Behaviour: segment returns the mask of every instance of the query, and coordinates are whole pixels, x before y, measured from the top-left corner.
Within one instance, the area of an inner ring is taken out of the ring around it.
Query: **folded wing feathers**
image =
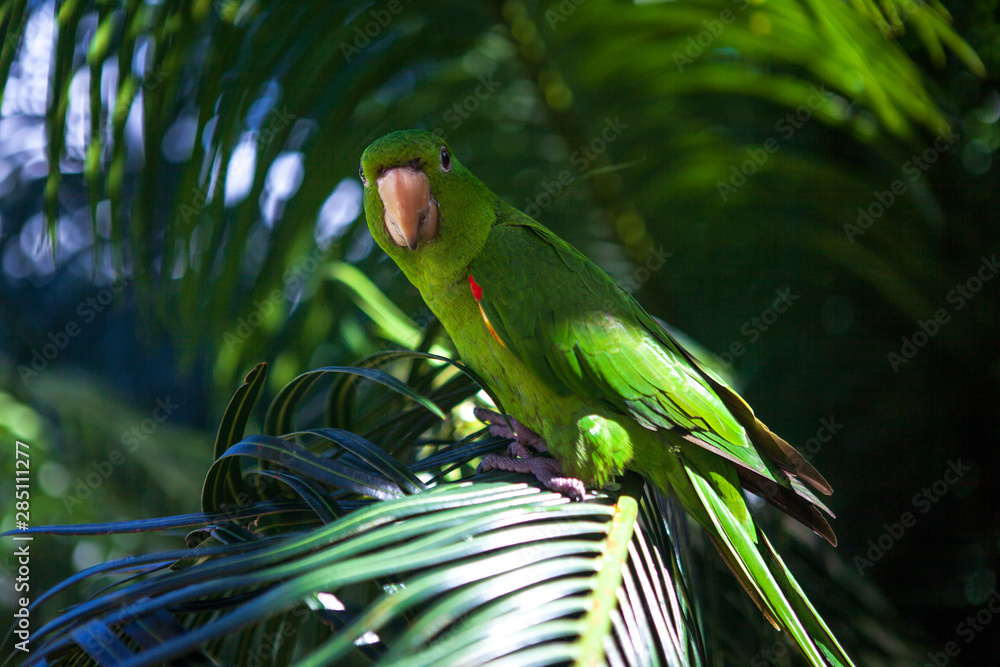
[[[501,337],[512,341],[514,332],[535,332],[514,344],[536,345],[546,339],[543,367],[537,369],[568,389],[579,393],[618,396],[611,405],[631,415],[643,428],[673,430],[689,441],[734,463],[744,486],[835,543],[831,527],[813,506],[833,515],[805,483],[826,496],[833,492],[831,486],[800,453],[764,425],[741,397],[701,365],[699,361],[680,345],[625,292],[573,249],[548,237],[551,232],[524,224],[555,252],[532,253],[532,261],[556,264],[582,275],[588,291],[563,296],[577,302],[561,304],[571,312],[584,313],[581,319],[560,318],[542,301],[544,293],[527,285],[511,285],[520,298],[530,300],[521,308],[507,309],[506,315],[520,321],[507,323],[491,315]],[[632,351],[651,363],[638,366]],[[724,407],[733,417],[718,413]],[[778,483],[767,478],[773,474]]]

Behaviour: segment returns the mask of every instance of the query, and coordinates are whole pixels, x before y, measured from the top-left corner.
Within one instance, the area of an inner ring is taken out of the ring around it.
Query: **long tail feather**
[[[765,500],[801,523],[809,527],[833,546],[837,546],[837,539],[829,523],[817,510],[817,505],[833,516],[831,512],[817,499],[808,490],[800,489],[798,494],[765,479],[764,483],[760,483],[761,476],[755,476],[748,474],[742,469],[736,469],[743,488]],[[815,503],[807,502],[809,497],[815,498]],[[793,485],[798,480],[792,479]]]
[[[739,485],[734,472],[726,475],[725,462],[716,463],[699,451],[681,453],[680,467],[667,473],[667,485],[678,496],[685,507],[704,527],[721,555],[742,586],[771,623],[790,637],[813,667],[854,667],[852,662],[817,612],[762,532],[754,524],[747,528],[747,523],[738,519],[731,506],[733,499],[728,486]],[[746,510],[741,498],[739,509]]]
[[[789,599],[799,616],[803,621],[810,635],[832,665],[852,665],[851,661],[830,630],[812,605],[763,532],[758,530],[758,534],[762,542],[766,547],[765,558],[769,563],[770,570],[778,581],[783,590],[789,591],[794,590],[795,594],[790,595]]]

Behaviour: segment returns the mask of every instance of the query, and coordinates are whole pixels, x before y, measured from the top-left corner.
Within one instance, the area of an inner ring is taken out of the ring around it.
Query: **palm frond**
[[[316,348],[336,323],[352,326],[338,307],[345,297],[329,290],[319,263],[347,258],[359,241],[357,186],[353,179],[358,157],[369,140],[400,126],[450,127],[471,143],[501,146],[498,157],[463,156],[473,169],[520,207],[536,198],[547,173],[524,162],[552,163],[553,146],[584,147],[615,117],[629,126],[627,134],[581,178],[586,195],[616,226],[629,253],[641,258],[651,242],[643,221],[667,199],[712,215],[704,195],[726,180],[756,137],[719,134],[717,123],[759,105],[774,105],[775,116],[807,106],[821,125],[863,147],[876,141],[882,154],[908,146],[921,131],[942,134],[949,126],[896,37],[911,25],[936,63],[949,48],[978,76],[983,64],[951,27],[947,11],[937,2],[828,1],[623,3],[597,0],[568,8],[544,3],[441,3],[361,10],[348,1],[292,5],[276,2],[82,1],[62,4],[52,18],[57,29],[46,128],[49,171],[44,197],[54,254],[56,219],[72,213],[58,195],[77,183],[85,189],[96,242],[98,218],[108,221],[112,259],[99,242],[91,266],[107,261],[149,297],[157,316],[192,359],[194,330],[207,334],[219,386],[229,386],[248,360],[264,358],[278,336],[291,337],[300,349]],[[839,179],[862,192],[868,184],[835,162],[817,162],[820,173],[805,172],[786,160],[761,168],[787,187],[806,187],[806,180]],[[52,9],[46,4],[26,13],[23,2],[13,2],[1,17],[11,34],[0,53],[0,74],[8,70],[26,23]],[[73,105],[70,83],[78,76],[87,86],[84,154],[76,155],[68,148],[66,119]],[[482,80],[495,81],[476,114],[442,110],[440,100],[465,98]],[[607,90],[629,90],[633,109],[660,108],[657,114],[630,115]],[[616,158],[635,164],[624,192],[620,174],[601,170]],[[252,314],[265,320],[255,336],[233,335]],[[545,220],[559,232],[565,211],[557,205]],[[822,252],[807,230],[796,243],[810,252]],[[652,160],[649,145],[667,150]],[[844,218],[833,206],[828,217]]]
[[[109,576],[112,582],[33,633],[34,649],[25,664],[91,664],[152,665],[183,657],[187,661],[249,664],[244,656],[257,656],[261,664],[321,665],[376,658],[387,664],[477,664],[485,660],[597,663],[696,665],[704,663],[704,647],[687,565],[685,522],[662,514],[662,501],[644,491],[642,479],[631,473],[619,486],[578,504],[524,482],[503,481],[503,474],[433,483],[458,461],[468,472],[483,453],[504,446],[476,431],[466,438],[431,447],[416,439],[410,447],[432,451],[408,467],[359,435],[331,426],[304,429],[281,436],[239,436],[267,370],[260,364],[237,391],[220,427],[218,444],[226,445],[206,477],[202,514],[121,523],[33,528],[31,534],[92,535],[196,526],[187,538],[189,548],[107,562],[77,574],[33,602],[32,612],[61,590]],[[431,409],[449,390],[448,382],[434,383],[426,398],[369,366],[340,371],[379,382],[370,388]],[[309,400],[299,381],[277,396],[269,412],[308,410]],[[431,375],[446,375],[453,367],[439,363]],[[399,364],[400,353],[385,355]],[[416,355],[417,362],[438,360]]]

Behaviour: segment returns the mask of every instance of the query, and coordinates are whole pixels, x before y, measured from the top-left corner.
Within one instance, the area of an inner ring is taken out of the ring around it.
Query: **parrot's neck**
[[[466,327],[472,324],[481,324],[481,318],[477,304],[473,297],[467,274],[463,273],[444,283],[437,281],[430,285],[417,285],[425,302],[449,333],[457,345],[461,348]]]

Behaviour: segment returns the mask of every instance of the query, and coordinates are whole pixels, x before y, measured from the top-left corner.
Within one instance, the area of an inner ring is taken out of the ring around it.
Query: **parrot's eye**
[[[450,156],[446,147],[442,146],[440,152],[440,159],[441,169],[446,172],[450,170],[451,166],[451,160]]]
[[[364,187],[368,187],[368,183],[364,173],[363,166],[364,165],[360,166],[359,167],[359,175]]]

